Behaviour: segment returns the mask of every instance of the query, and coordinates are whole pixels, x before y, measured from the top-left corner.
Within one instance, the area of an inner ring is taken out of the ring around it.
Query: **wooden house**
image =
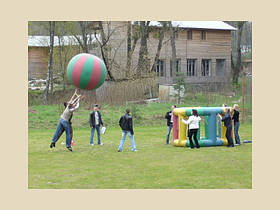
[[[165,31],[163,43],[159,59],[157,63],[156,71],[159,87],[170,89],[174,83],[174,79],[176,72],[180,70],[184,73],[185,80],[187,84],[209,87],[213,84],[222,87],[225,83],[230,82],[231,62],[231,31],[236,29],[222,21],[172,21],[172,25],[176,30],[175,42],[176,48],[176,69],[172,69],[171,61],[172,53],[170,41],[170,34],[169,29]],[[126,69],[127,57],[127,21],[112,21],[110,24],[112,34],[108,43],[112,49],[111,56],[115,60],[113,65],[112,72],[116,78],[122,78]],[[42,78],[46,78],[47,66],[48,46],[42,45],[39,46],[29,43],[29,59],[28,66],[29,78],[46,75]],[[155,35],[161,26],[160,22],[154,21],[150,22],[151,31],[147,42],[148,46],[148,54],[151,64],[156,53],[159,38]],[[140,46],[140,39],[138,41],[132,56],[132,67],[137,66]],[[94,48],[90,52],[100,57],[100,48]],[[103,21],[104,29],[108,28],[107,22]],[[167,94],[169,96],[170,90]],[[135,23],[132,21],[132,25]]]

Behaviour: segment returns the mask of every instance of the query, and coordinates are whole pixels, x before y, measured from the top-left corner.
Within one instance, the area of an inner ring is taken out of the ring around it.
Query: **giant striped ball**
[[[101,59],[96,56],[89,54],[85,53],[81,53],[73,57],[69,62],[67,68],[67,77],[70,83],[74,85],[78,88],[83,89],[90,90],[99,88],[104,82],[106,75],[107,70],[104,63]]]

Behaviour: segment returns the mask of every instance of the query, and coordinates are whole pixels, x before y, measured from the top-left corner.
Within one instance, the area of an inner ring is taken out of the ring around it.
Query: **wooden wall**
[[[223,82],[227,80],[230,73],[230,67],[231,59],[230,55],[231,49],[231,32],[223,30],[205,30],[206,34],[206,40],[201,40],[201,30],[192,30],[192,40],[187,40],[187,33],[188,29],[180,29],[178,36],[176,39],[176,50],[177,58],[181,59],[181,70],[186,73],[187,69],[187,59],[191,58],[196,60],[196,68],[197,76],[186,77],[186,82],[191,83],[209,83]],[[112,72],[116,78],[123,78],[126,69],[127,49],[127,32],[126,21],[112,21],[112,28],[115,28],[115,32],[111,37],[110,42],[112,49],[116,49],[116,53],[112,50],[111,58],[115,57],[115,63]],[[47,75],[48,55],[49,51],[47,47],[29,47],[28,52],[28,78],[41,78],[45,79]],[[160,84],[173,84],[173,77],[170,77],[170,66],[171,54],[170,35],[168,31],[165,34],[164,43],[161,50],[160,59],[165,60],[165,73],[163,77],[159,77]],[[158,39],[152,32],[149,36],[148,45],[149,57],[152,66],[158,43]],[[202,59],[211,59],[211,76],[203,77],[201,74],[201,63]],[[216,76],[216,59],[225,59],[225,71],[223,76]],[[140,44],[140,38],[132,56],[132,68],[137,66]],[[97,47],[90,52],[100,57],[101,57],[100,51]]]
[[[46,79],[47,75],[48,62],[49,54],[49,48],[47,47],[28,47],[28,79]]]
[[[193,83],[216,82],[224,82],[228,77],[230,73],[230,67],[231,59],[230,55],[231,49],[231,31],[210,30],[206,30],[206,40],[201,40],[201,30],[193,30],[192,40],[187,40],[187,30],[183,31],[179,32],[178,38],[176,40],[176,55],[178,59],[181,59],[181,70],[186,73],[187,69],[187,59],[196,59],[196,76],[186,77],[186,82]],[[164,47],[161,53],[160,59],[165,60],[166,64],[166,76],[160,78],[160,84],[173,84],[173,79],[170,75],[170,70],[171,50],[171,46],[169,41]],[[210,59],[211,63],[210,76],[208,77],[202,76],[201,63],[202,59]],[[216,76],[216,59],[225,59],[225,71],[223,76]],[[169,34],[165,37],[169,38]]]

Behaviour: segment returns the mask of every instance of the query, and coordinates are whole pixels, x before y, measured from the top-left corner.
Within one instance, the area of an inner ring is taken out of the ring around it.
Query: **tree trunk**
[[[152,66],[151,71],[155,71],[154,72],[156,71],[156,67],[158,60],[159,59],[162,46],[162,44],[164,36],[164,30],[163,26],[158,30],[160,30],[159,33],[159,40],[157,50],[155,57],[154,62]]]
[[[128,72],[130,72],[131,64],[132,51],[131,44],[131,23],[129,20],[127,23],[127,58],[126,73],[126,77],[128,76]]]
[[[81,28],[82,40],[83,40],[82,45],[81,47],[83,48],[83,52],[88,53],[89,53],[88,46],[88,39],[87,34],[88,36],[87,29],[87,23],[83,21],[79,21],[79,24]]]
[[[54,35],[55,23],[54,21],[50,21],[49,23],[50,27],[50,45],[49,58],[48,69],[48,73],[46,83],[46,87],[43,100],[43,104],[47,104],[48,100],[48,93],[50,84],[54,83],[53,82],[52,69],[53,57],[53,53]],[[53,92],[53,88],[51,84],[51,93]]]
[[[173,27],[171,22],[169,23],[170,31],[170,38],[171,42],[172,54],[172,69],[175,74],[176,71],[176,52],[175,37],[175,31]]]
[[[237,24],[238,28],[237,35],[237,60],[236,65],[233,70],[233,83],[236,84],[238,83],[239,74],[241,69],[241,42],[243,26],[245,22],[243,21],[239,21]]]
[[[59,46],[59,55],[60,69],[62,76],[63,86],[63,90],[65,90],[65,71],[62,59],[62,53],[63,49],[61,43],[61,37],[59,34],[58,38]]]
[[[109,36],[107,39],[106,36],[107,35],[105,35],[102,23],[102,21],[98,21],[99,26],[101,35],[101,43],[99,42],[102,57],[107,70],[109,78],[111,81],[115,81],[115,79],[112,74],[111,69],[111,65],[109,63],[109,58],[108,53],[107,44],[109,40]]]
[[[139,54],[138,62],[137,67],[137,75],[140,76],[143,71],[146,71],[149,64],[148,63],[148,49],[147,45],[148,33],[148,29],[149,21],[147,21],[147,23],[144,21],[140,21],[140,28],[141,40]]]

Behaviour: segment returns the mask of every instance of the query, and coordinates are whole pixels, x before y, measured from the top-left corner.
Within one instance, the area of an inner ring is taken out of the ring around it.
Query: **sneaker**
[[[55,143],[52,142],[50,145],[50,149],[51,148],[55,147]]]
[[[105,144],[103,143],[98,144],[102,146]]]
[[[68,150],[72,152],[72,148],[71,147],[67,147]]]
[[[92,143],[89,145],[94,146],[94,144]]]
[[[133,152],[138,152],[138,150],[133,150]]]
[[[122,151],[118,149],[118,152],[122,152]]]

